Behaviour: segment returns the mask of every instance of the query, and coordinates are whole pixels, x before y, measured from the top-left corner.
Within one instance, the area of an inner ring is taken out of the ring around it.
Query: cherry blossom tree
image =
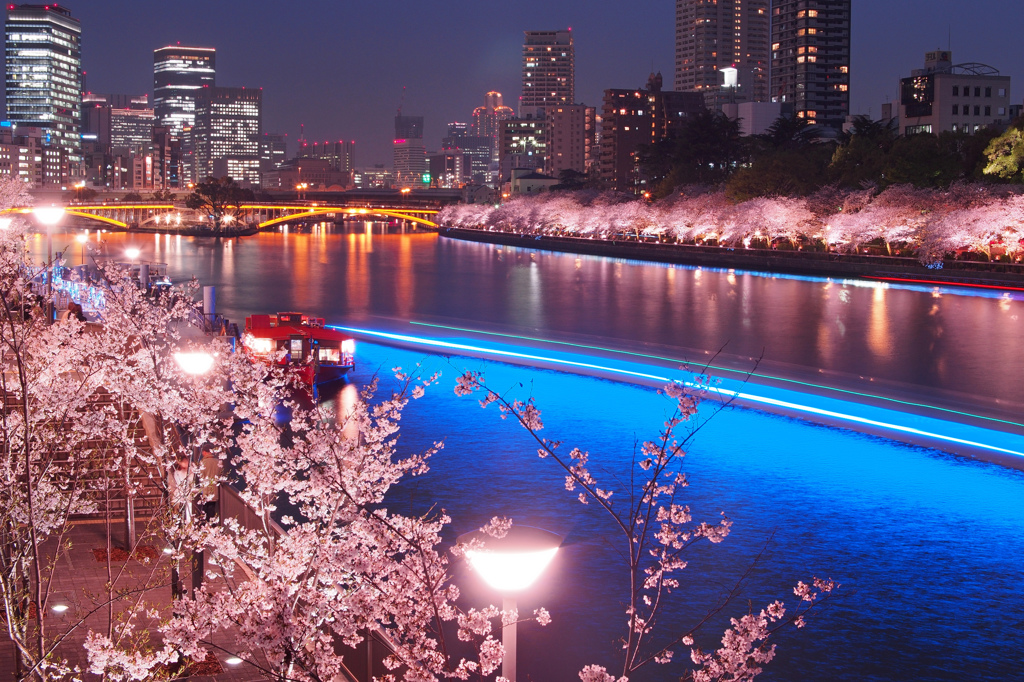
[[[619,531],[620,551],[625,560],[624,575],[630,596],[625,611],[627,625],[622,638],[621,675],[616,678],[600,665],[588,665],[578,676],[586,682],[627,682],[630,674],[650,664],[671,664],[680,648],[689,648],[691,661],[698,667],[686,671],[687,678],[700,682],[753,679],[776,654],[772,637],[785,625],[803,627],[805,614],[838,586],[831,580],[815,579],[811,586],[800,581],[794,589],[798,605],[790,610],[779,600],[759,612],[733,619],[717,651],[705,652],[694,644],[704,625],[739,593],[742,578],[722,602],[691,628],[681,632],[664,632],[658,625],[680,588],[679,573],[688,567],[687,550],[700,542],[721,543],[729,534],[733,522],[724,515],[714,522],[695,521],[682,496],[690,483],[681,467],[687,445],[717,409],[702,412],[699,408],[704,399],[717,395],[706,374],[694,374],[692,381],[671,383],[662,390],[672,407],[656,438],[646,441],[632,453],[632,471],[618,480],[623,489],[617,491],[599,479],[589,464],[589,453],[540,434],[544,429],[541,413],[533,398],[518,399],[490,388],[481,373],[470,371],[459,376],[455,388],[456,395],[479,394],[482,408],[495,403],[503,419],[510,418],[528,431],[536,442],[538,457],[552,462],[565,472],[565,488],[583,504],[595,506],[607,514]]]

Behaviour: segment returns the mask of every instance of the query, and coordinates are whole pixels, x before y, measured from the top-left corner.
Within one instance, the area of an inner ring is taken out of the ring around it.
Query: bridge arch
[[[375,208],[358,208],[316,207],[301,212],[284,215],[261,222],[257,227],[262,228],[310,217],[342,214],[355,216],[366,215],[393,217],[417,223],[432,228],[437,228],[437,223],[425,218],[415,215],[411,213],[436,213],[436,211],[409,211]]]

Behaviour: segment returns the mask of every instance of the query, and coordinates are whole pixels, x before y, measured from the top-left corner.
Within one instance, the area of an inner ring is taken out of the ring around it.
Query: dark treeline
[[[919,188],[945,189],[956,181],[979,182],[1022,182],[1024,161],[1024,119],[1015,120],[1005,131],[986,127],[973,134],[948,132],[899,136],[895,121],[885,123],[862,116],[856,117],[850,130],[826,141],[802,118],[781,117],[763,134],[742,138],[738,122],[719,113],[707,112],[690,118],[676,135],[638,149],[638,172],[646,181],[653,198],[665,197],[682,185],[724,185],[728,197],[736,202],[758,197],[807,196],[828,185],[846,189],[875,188],[878,192],[892,185],[909,184]]]

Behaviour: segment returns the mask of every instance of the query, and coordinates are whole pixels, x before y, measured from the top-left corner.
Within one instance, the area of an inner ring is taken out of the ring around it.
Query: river
[[[379,223],[341,228],[326,226],[302,233],[275,232],[229,241],[148,235],[92,234],[90,245],[117,256],[130,244],[142,249],[144,259],[166,262],[173,280],[195,277],[217,287],[219,311],[239,321],[246,313],[293,309],[317,313],[332,322],[415,321],[651,351],[701,361],[725,346],[720,358],[739,365],[763,354],[762,368],[826,382],[870,384],[878,393],[915,394],[960,405],[1009,409],[1024,401],[1021,350],[1023,297],[698,269],[556,254],[447,240],[430,233],[387,233]],[[723,510],[735,521],[734,534],[721,545],[696,551],[667,625],[692,623],[774,534],[766,560],[742,595],[755,609],[776,598],[792,601],[791,584],[818,574],[843,583],[839,597],[804,630],[786,633],[764,680],[1005,680],[1020,676],[1024,661],[1019,635],[1024,621],[1020,562],[1024,549],[1024,472],[753,411],[731,410],[715,417],[690,449],[685,466],[692,482],[686,496],[698,519],[712,520]],[[438,502],[453,516],[453,534],[471,529],[499,513],[564,534],[567,542],[551,571],[520,607],[548,606],[555,621],[546,631],[524,626],[520,634],[520,674],[541,682],[572,679],[584,663],[612,664],[621,623],[621,578],[611,525],[593,508],[582,507],[562,488],[561,477],[510,424],[450,390],[458,368],[481,368],[494,385],[533,393],[544,411],[547,435],[591,450],[595,469],[605,478],[626,473],[634,439],[653,437],[665,413],[661,397],[649,389],[591,378],[458,358],[449,360],[378,345],[360,345],[358,382],[374,370],[423,361],[446,374],[441,385],[411,406],[403,424],[403,447],[416,450],[441,437],[446,443],[427,476],[404,483],[391,495],[393,508],[416,511]],[[478,606],[495,597],[464,575],[466,601]],[[56,249],[71,243],[67,261],[77,264],[80,245],[64,234],[54,236]],[[633,679],[673,679],[664,669],[651,669]],[[718,643],[712,630],[697,641],[707,649]],[[29,242],[34,255],[46,250],[42,236]],[[728,614],[747,612],[741,599]]]

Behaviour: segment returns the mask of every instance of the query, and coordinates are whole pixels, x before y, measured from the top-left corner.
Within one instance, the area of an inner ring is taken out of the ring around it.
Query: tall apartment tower
[[[526,114],[535,115],[538,108],[545,108],[549,106],[574,104],[575,100],[574,93],[574,50],[571,29],[559,31],[525,31],[523,52],[522,93],[519,104],[519,116],[524,119]]]
[[[158,123],[171,129],[173,134],[180,136],[184,127],[194,125],[196,98],[201,89],[215,87],[215,49],[175,45],[154,49],[154,108]]]
[[[849,112],[851,0],[772,0],[772,43],[770,97],[772,102],[793,103],[797,116],[816,124],[840,130]]]
[[[44,183],[64,183],[81,161],[81,121],[82,81],[80,42],[81,38],[81,23],[65,8],[54,5],[7,4],[6,21],[6,108],[8,120],[20,127],[33,127],[42,129],[45,149]]]
[[[709,108],[718,102],[768,101],[768,89],[770,21],[769,0],[676,0],[676,21],[674,90],[681,92],[703,92]]]
[[[210,177],[229,177],[240,183],[259,187],[261,158],[262,124],[262,88],[212,87],[204,88],[199,92],[195,102],[195,124],[191,132],[194,149],[194,183]]]

